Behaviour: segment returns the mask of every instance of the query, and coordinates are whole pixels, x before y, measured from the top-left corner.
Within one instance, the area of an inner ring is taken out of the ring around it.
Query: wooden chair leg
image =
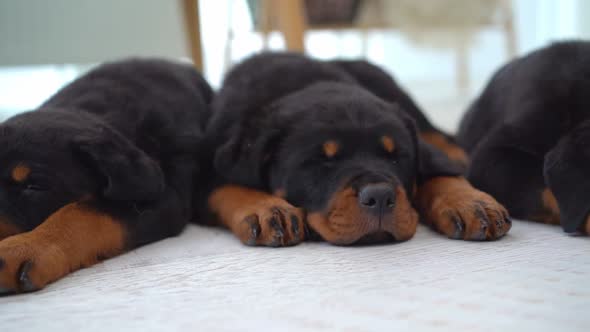
[[[184,17],[185,32],[187,40],[187,44],[190,50],[192,60],[196,68],[201,71],[203,70],[202,49],[199,17],[199,5],[198,0],[182,0],[182,5]]]
[[[511,3],[508,1],[504,1],[503,4],[504,17],[503,26],[506,43],[506,47],[507,53],[509,59],[516,57],[517,48],[516,43],[516,33],[514,27],[514,22]]]
[[[258,18],[258,27],[260,31],[262,40],[262,50],[266,52],[269,48],[269,36],[271,29],[271,16],[273,12],[273,2],[270,0],[260,0],[259,3],[260,8]]]
[[[306,20],[304,10],[304,5],[303,0],[282,0],[276,2],[277,8],[279,30],[283,33],[288,51],[305,52],[304,39],[304,34],[307,28]]]

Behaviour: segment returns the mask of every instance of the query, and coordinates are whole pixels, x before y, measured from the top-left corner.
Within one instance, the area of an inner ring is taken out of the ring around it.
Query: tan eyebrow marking
[[[340,147],[338,143],[332,140],[328,140],[330,141],[326,141],[323,145],[323,148],[324,152],[327,157],[333,157],[338,151]]]
[[[381,137],[381,142],[384,148],[387,152],[391,153],[393,152],[395,148],[395,144],[392,138],[384,135],[384,136]]]
[[[31,171],[29,167],[23,164],[19,164],[13,168],[11,174],[13,180],[17,182],[21,182],[25,181],[28,177]]]

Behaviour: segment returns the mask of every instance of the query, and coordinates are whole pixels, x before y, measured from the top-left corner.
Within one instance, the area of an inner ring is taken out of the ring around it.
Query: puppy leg
[[[543,159],[521,150],[490,145],[482,147],[473,155],[472,164],[467,177],[473,186],[491,195],[506,207],[513,217],[553,224],[560,224],[560,214],[556,199],[550,189],[546,187],[543,175]]]
[[[490,196],[475,189],[463,177],[434,177],[418,187],[416,198],[417,205],[424,222],[439,232],[453,239],[476,240],[492,240],[497,239],[505,235],[512,226],[506,209]]]
[[[77,202],[66,205],[52,215],[44,222],[32,231],[16,235],[0,241],[0,293],[13,292],[25,292],[39,289],[73,271],[94,264],[100,259],[110,257],[122,252],[125,247],[126,232],[124,226],[117,220],[108,215],[99,212],[82,202]]]
[[[27,292],[36,290],[78,269],[90,266],[102,260],[119,254],[131,248],[178,234],[186,222],[181,211],[181,204],[173,190],[169,189],[162,200],[154,204],[144,205],[127,202],[121,202],[115,207],[111,201],[108,205],[89,201],[74,202],[66,205],[51,215],[41,224],[31,231],[15,235],[0,241],[0,293]]]
[[[294,245],[303,241],[306,236],[306,227],[304,223],[304,212],[300,209],[293,206],[281,198],[259,191],[232,185],[227,185],[217,189],[209,196],[208,203],[209,209],[218,219],[220,223],[231,230],[244,244],[276,247]]]

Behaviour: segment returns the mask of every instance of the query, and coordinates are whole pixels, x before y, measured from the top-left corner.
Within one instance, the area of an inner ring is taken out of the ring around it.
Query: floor
[[[399,244],[367,247],[336,247],[321,243],[307,243],[291,248],[274,249],[245,247],[224,230],[191,226],[179,237],[159,242],[70,275],[38,293],[0,298],[0,331],[157,331],[245,331],[391,331],[400,330],[423,331],[590,331],[590,238],[564,235],[558,227],[525,222],[515,222],[508,236],[498,242],[480,243],[447,240],[423,227],[411,241]],[[475,91],[461,95],[450,84],[431,83],[406,86],[436,124],[449,131],[455,130],[462,113]],[[42,99],[46,89],[39,89],[38,99]],[[19,97],[17,102],[30,101]]]
[[[508,330],[531,331],[587,331],[590,326],[590,244],[589,238],[564,235],[556,226],[516,221],[509,235],[499,241],[482,243],[448,240],[421,226],[414,239],[404,243],[369,247],[337,247],[322,243],[305,243],[296,247],[275,249],[244,247],[225,230],[191,226],[180,236],[138,249],[90,268],[79,271],[51,285],[38,293],[0,298],[0,331],[157,331],[245,331],[390,331],[401,330],[424,331],[491,331]]]

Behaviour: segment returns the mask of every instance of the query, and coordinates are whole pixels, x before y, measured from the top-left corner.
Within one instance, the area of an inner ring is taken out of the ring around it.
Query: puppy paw
[[[461,178],[443,177],[433,180],[425,185],[419,201],[426,223],[431,225],[434,229],[452,239],[475,240],[494,240],[502,237],[511,229],[511,222],[507,210],[491,196],[473,188],[468,182]]]
[[[500,238],[506,234],[511,227],[511,221],[505,208],[487,194],[475,190],[469,193],[456,193],[440,199],[433,208],[431,222],[435,229],[453,239],[476,240],[494,240]]]
[[[259,201],[253,206],[247,207],[245,212],[239,213],[243,216],[238,220],[233,229],[234,232],[244,244],[254,246],[265,246],[276,247],[296,245],[305,239],[306,228],[304,222],[304,214],[302,210],[295,207],[280,198],[269,197],[265,200]]]
[[[32,246],[24,242],[14,241],[17,237],[13,237],[0,242],[0,294],[5,294],[35,291],[45,286],[48,281],[47,278],[51,273],[43,269],[40,262],[42,259],[39,254],[39,250]]]

